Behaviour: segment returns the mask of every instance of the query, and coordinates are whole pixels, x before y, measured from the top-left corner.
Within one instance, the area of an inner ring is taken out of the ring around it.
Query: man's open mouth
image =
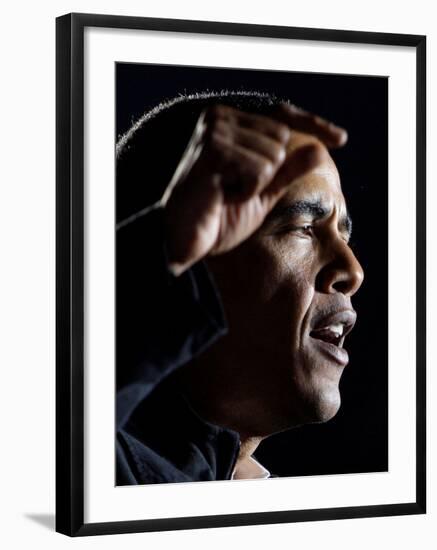
[[[315,325],[310,333],[310,337],[336,346],[342,348],[346,337],[352,330],[356,321],[356,313],[352,308],[327,315],[316,321]]]

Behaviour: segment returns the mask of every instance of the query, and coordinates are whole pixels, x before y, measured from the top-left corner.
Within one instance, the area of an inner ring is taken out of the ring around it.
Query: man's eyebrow
[[[329,214],[328,208],[319,200],[299,200],[287,205],[276,205],[266,218],[269,223],[273,222],[279,224],[288,222],[293,216],[305,214],[310,215],[315,220],[323,219],[325,217]],[[352,220],[350,214],[347,212],[345,216],[339,221],[340,230],[346,232],[350,238],[352,231]]]

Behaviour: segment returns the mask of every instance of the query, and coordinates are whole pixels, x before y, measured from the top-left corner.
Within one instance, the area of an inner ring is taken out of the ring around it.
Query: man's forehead
[[[314,168],[309,174],[309,178],[319,178],[327,183],[332,186],[332,187],[341,191],[340,177],[336,166],[330,156],[329,156],[327,160]]]
[[[340,215],[344,214],[346,210],[346,205],[344,196],[342,192],[339,175],[335,165],[331,159],[331,162],[322,163],[314,169],[308,174],[294,181],[281,199],[279,204],[285,205],[299,201],[305,201],[322,204],[324,208],[330,211],[336,209]]]

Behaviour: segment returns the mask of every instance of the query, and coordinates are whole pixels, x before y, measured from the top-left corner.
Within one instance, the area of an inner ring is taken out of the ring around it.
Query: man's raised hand
[[[347,141],[346,131],[319,117],[283,102],[268,116],[245,112],[225,105],[216,105],[206,108],[200,116],[188,145],[161,202],[164,207],[166,231],[166,243],[170,267],[176,276],[207,255],[221,254],[237,246],[258,229],[267,215],[294,180],[316,167],[324,154],[323,144],[327,147],[340,147]],[[316,139],[289,152],[294,130],[312,135]]]

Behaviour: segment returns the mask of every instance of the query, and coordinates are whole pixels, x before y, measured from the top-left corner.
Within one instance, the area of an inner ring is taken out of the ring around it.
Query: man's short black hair
[[[280,102],[290,102],[273,94],[256,91],[242,91],[222,90],[220,91],[208,91],[192,94],[181,94],[165,101],[148,111],[119,139],[116,146],[117,202],[117,210],[116,217],[118,222],[159,200],[170,180],[184,152],[202,110],[209,105],[219,103],[249,112],[269,114]]]

